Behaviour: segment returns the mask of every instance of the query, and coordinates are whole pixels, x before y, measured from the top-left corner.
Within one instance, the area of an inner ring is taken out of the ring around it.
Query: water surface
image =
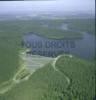
[[[64,53],[68,54],[72,54],[79,57],[86,59],[90,59],[90,60],[94,59],[95,55],[95,36],[91,34],[84,32],[85,33],[81,33],[83,34],[83,38],[75,38],[69,39],[71,38],[57,39],[47,38],[43,36],[41,36],[37,34],[31,33],[27,33],[29,34],[24,35],[22,44],[28,48],[32,49],[28,52],[27,53],[29,54],[38,55],[51,57],[55,57],[61,54],[65,54]]]

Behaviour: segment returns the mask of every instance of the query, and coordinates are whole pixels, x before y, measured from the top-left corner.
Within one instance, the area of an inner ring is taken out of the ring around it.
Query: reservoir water
[[[83,37],[81,38],[75,38],[69,39],[71,38],[57,39],[47,38],[43,36],[37,34],[31,33],[26,33],[28,34],[24,35],[22,45],[28,48],[30,48],[30,51],[26,53],[30,54],[37,55],[38,55],[50,57],[55,57],[61,54],[67,53],[65,54],[71,54],[79,57],[82,58],[91,60],[95,58],[95,46],[96,48],[95,44],[96,40],[95,42],[95,36],[91,34],[85,32],[81,34],[83,34]]]

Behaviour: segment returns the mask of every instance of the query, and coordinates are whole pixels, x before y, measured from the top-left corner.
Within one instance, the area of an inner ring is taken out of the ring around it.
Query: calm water
[[[37,55],[56,57],[57,56],[60,54],[66,53],[68,54],[72,54],[80,57],[86,59],[90,59],[90,60],[94,59],[95,55],[95,36],[91,34],[85,33],[84,31],[83,36],[83,38],[77,39],[76,38],[74,39],[49,39],[42,36],[36,35],[38,34],[29,33],[25,35],[24,34],[22,45],[27,47],[28,48],[32,49],[28,52],[26,53]]]

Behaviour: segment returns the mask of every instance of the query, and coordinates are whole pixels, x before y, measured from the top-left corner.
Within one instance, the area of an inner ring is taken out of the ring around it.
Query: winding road
[[[52,68],[53,66],[54,70],[63,75],[66,79],[68,83],[69,86],[71,82],[70,81],[69,77],[63,73],[57,68],[56,67],[56,63],[60,57],[64,56],[62,55],[60,55],[54,59],[52,63]],[[72,55],[68,55],[68,57],[72,58]]]

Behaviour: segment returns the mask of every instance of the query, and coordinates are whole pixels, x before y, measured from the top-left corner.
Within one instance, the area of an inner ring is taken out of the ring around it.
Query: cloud
[[[10,12],[8,13],[15,12],[34,11],[39,11],[37,12],[42,11],[85,11],[94,12],[95,10],[95,0],[53,0],[49,1],[1,1],[0,4],[0,13],[6,13]]]

